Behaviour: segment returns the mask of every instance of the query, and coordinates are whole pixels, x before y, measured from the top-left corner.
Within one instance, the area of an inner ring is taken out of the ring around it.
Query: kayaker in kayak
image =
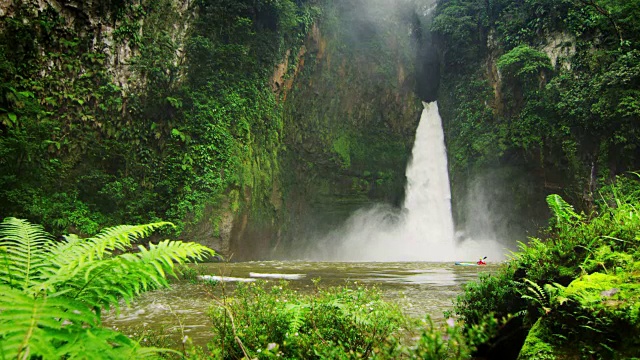
[[[486,265],[486,262],[483,260],[487,258],[486,257],[482,258],[481,258],[477,261],[477,265]]]

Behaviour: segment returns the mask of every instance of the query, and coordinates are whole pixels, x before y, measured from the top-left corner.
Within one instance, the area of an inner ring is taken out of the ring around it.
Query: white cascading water
[[[404,206],[406,210],[403,226],[401,233],[404,238],[405,245],[417,252],[415,256],[419,260],[438,261],[451,260],[455,259],[454,225],[451,210],[451,195],[447,161],[447,156],[441,119],[438,110],[437,102],[424,103],[424,108],[416,134],[411,160],[406,171],[407,181]]]
[[[388,206],[382,205],[358,211],[349,218],[343,228],[330,235],[321,251],[316,251],[313,257],[346,261],[450,261],[456,259],[456,250],[453,221],[451,211],[451,197],[447,163],[447,157],[441,120],[436,102],[424,103],[424,108],[416,134],[411,160],[406,172],[407,181],[403,211],[399,214]]]

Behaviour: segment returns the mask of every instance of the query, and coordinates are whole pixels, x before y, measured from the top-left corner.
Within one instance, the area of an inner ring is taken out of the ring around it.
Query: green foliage
[[[247,187],[257,200],[247,208],[262,208],[271,194],[272,182],[278,181],[278,150],[281,145],[282,115],[275,95],[267,85],[275,64],[283,61],[287,50],[295,54],[320,11],[310,3],[288,1],[251,1],[195,2],[189,9],[181,9],[170,0],[145,0],[138,4],[117,1],[89,4],[81,10],[93,18],[104,19],[115,27],[112,33],[97,33],[79,14],[72,27],[60,10],[47,5],[38,11],[31,3],[17,3],[0,27],[0,173],[0,213],[33,219],[58,234],[71,230],[91,235],[103,226],[126,222],[148,222],[167,217],[178,225],[173,231],[180,232],[186,222],[200,220],[207,206],[221,205],[228,189]],[[119,54],[116,63],[111,63],[111,54]],[[124,53],[131,54],[131,58],[119,58]]]
[[[282,358],[297,359],[453,359],[458,360],[467,359],[475,348],[494,335],[500,323],[491,316],[483,316],[480,323],[466,328],[457,323],[451,318],[444,323],[435,323],[427,316],[422,322],[403,315],[398,306],[381,299],[378,289],[356,286],[334,287],[322,290],[316,289],[315,294],[305,295],[289,288],[287,281],[276,284],[257,282],[239,284],[232,293],[216,300],[209,313],[213,321],[214,336],[208,346],[210,353],[194,349],[195,358],[234,359],[246,357],[262,359]]]
[[[569,204],[557,194],[552,194],[546,197],[546,201],[554,217],[553,219],[555,224],[558,226],[569,225],[575,224],[576,222],[581,220],[581,216],[575,213],[573,206]]]
[[[545,319],[540,318],[531,328],[520,353],[517,359],[529,359],[552,360],[557,360],[557,350],[546,340],[550,337],[543,323]]]
[[[467,324],[480,324],[482,319],[487,314],[494,314],[496,318],[504,318],[511,314],[515,314],[522,310],[519,290],[521,287],[518,282],[514,278],[514,267],[511,265],[502,269],[499,273],[494,275],[486,273],[481,273],[478,281],[465,284],[464,293],[458,296],[455,302],[455,313]]]
[[[406,326],[406,321],[397,307],[382,300],[379,293],[374,290],[362,288],[351,289],[346,287],[320,290],[314,295],[302,295],[288,288],[287,282],[272,286],[256,283],[239,285],[231,298],[224,299],[211,309],[210,313],[214,326],[214,337],[210,346],[214,351],[215,357],[233,359],[248,356],[260,358],[274,358],[278,357],[311,359],[326,358],[362,358],[374,357],[382,351],[392,351],[384,348],[386,344],[399,334],[402,326]]]
[[[480,323],[466,329],[459,324],[456,324],[453,318],[449,318],[446,323],[436,327],[429,317],[421,324],[422,330],[415,346],[411,348],[410,358],[415,359],[469,359],[477,345],[484,343],[495,334],[498,327],[498,323],[493,317],[485,315]]]
[[[528,279],[524,279],[525,286],[527,284],[526,290],[527,292],[522,294],[522,298],[540,310],[540,315],[548,314],[551,310],[550,306],[552,297],[556,296],[558,289],[561,285],[557,285],[546,284],[543,286],[541,286],[532,281]]]
[[[465,181],[475,170],[498,166],[514,166],[534,176],[534,181],[552,188],[562,188],[569,197],[580,201],[575,203],[577,209],[592,209],[595,189],[605,181],[625,171],[637,169],[640,164],[635,149],[639,147],[636,123],[638,118],[635,92],[639,82],[637,53],[639,42],[627,39],[637,39],[639,26],[628,21],[637,11],[638,1],[536,0],[516,2],[510,1],[451,0],[438,2],[432,28],[444,59],[439,99],[447,134],[454,189],[469,187]],[[479,81],[487,81],[489,94],[469,85]],[[532,201],[517,204],[520,211],[527,211]],[[542,186],[537,191],[540,195],[546,195]]]
[[[350,150],[349,135],[343,134],[333,141],[332,149],[340,158],[343,168],[349,168],[351,165],[351,159]]]
[[[483,29],[486,25],[487,15],[480,2],[472,1],[448,1],[439,3],[431,27],[431,31],[436,35],[436,39],[446,50],[445,54],[446,58],[445,64],[451,69],[467,68],[477,58],[481,56],[482,52],[482,48],[480,45],[483,40],[484,33]]]
[[[136,240],[150,235],[152,231],[169,223],[156,223],[134,226],[119,226],[107,229],[88,239],[81,239],[71,234],[58,242],[40,226],[14,218],[6,218],[0,225],[0,345],[0,353],[7,358],[21,358],[40,357],[50,359],[83,356],[95,358],[153,357],[159,349],[143,348],[136,342],[117,332],[99,327],[101,310],[119,306],[119,299],[129,301],[142,291],[167,286],[166,275],[174,275],[174,262],[183,263],[189,259],[200,260],[207,254],[214,254],[211,250],[198,244],[165,240],[155,245],[150,243],[149,248],[138,246],[138,253],[120,253],[129,249]]]
[[[567,353],[598,358],[615,358],[613,354],[622,354],[621,358],[638,356],[638,335],[640,331],[637,276],[640,260],[640,219],[638,211],[640,185],[637,179],[620,179],[617,185],[611,185],[602,192],[597,213],[588,216],[576,214],[571,206],[555,194],[547,198],[557,223],[549,229],[547,240],[532,239],[495,275],[481,277],[478,283],[468,284],[463,295],[458,298],[455,310],[468,325],[481,323],[477,314],[495,313],[497,317],[512,314],[525,316],[525,326],[533,326],[521,354],[523,358],[538,350],[550,358]]]
[[[530,80],[532,76],[538,76],[542,70],[552,70],[550,59],[546,54],[536,50],[526,45],[520,45],[501,56],[496,63],[497,67],[509,75],[518,77],[524,80]]]

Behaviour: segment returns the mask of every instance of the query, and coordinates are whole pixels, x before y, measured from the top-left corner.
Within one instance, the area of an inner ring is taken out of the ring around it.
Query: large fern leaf
[[[567,224],[571,224],[581,219],[581,216],[577,214],[574,210],[573,206],[568,203],[557,194],[552,194],[547,196],[546,201],[548,205],[554,216],[555,221],[557,225]]]
[[[150,244],[148,249],[140,245],[138,253],[127,253],[108,259],[96,260],[89,262],[75,263],[75,268],[64,267],[53,277],[50,286],[54,287],[64,279],[64,287],[58,287],[58,291],[70,297],[84,301],[94,307],[106,307],[117,306],[120,298],[128,302],[141,292],[168,286],[166,275],[175,276],[174,267],[176,263],[184,263],[187,259],[200,260],[208,254],[213,254],[213,250],[199,244],[165,240],[156,245]]]
[[[299,304],[287,303],[284,308],[284,310],[287,316],[287,321],[289,322],[288,331],[287,331],[290,336],[292,336],[300,330],[305,323],[307,314],[310,312],[310,305],[305,303]]]
[[[0,283],[9,284],[13,287],[25,290],[38,284],[44,280],[43,273],[48,272],[44,270],[51,269],[51,265],[47,260],[47,252],[53,243],[53,239],[41,226],[32,224],[24,220],[13,218],[6,218],[0,225],[0,244],[2,258],[0,265]]]
[[[174,265],[191,259],[199,260],[214,251],[201,245],[166,240],[157,245],[150,244],[149,249],[140,246],[138,253],[126,253],[134,241],[148,235],[156,228],[170,224],[165,222],[133,226],[119,226],[107,229],[93,238],[81,239],[75,236],[67,236],[64,240],[57,242],[38,225],[33,225],[23,220],[7,218],[0,225],[0,358],[41,358],[45,359],[76,358],[108,359],[121,358],[140,358],[156,354],[159,349],[145,348],[119,333],[99,327],[101,308],[116,305],[120,299],[130,300],[140,292],[168,285],[166,275],[175,275]],[[115,249],[125,252],[119,255],[114,254]]]
[[[48,358],[56,358],[56,346],[53,342],[57,338],[51,334],[58,333],[69,333],[74,327],[82,330],[86,324],[92,326],[98,324],[97,316],[81,303],[62,298],[49,298],[44,293],[34,297],[20,290],[0,284],[0,352],[6,358],[29,358],[29,356],[39,355]]]
[[[61,268],[66,268],[71,272],[86,262],[102,259],[106,256],[111,255],[114,250],[126,251],[135,240],[148,236],[155,230],[161,227],[174,224],[167,222],[156,222],[156,223],[137,225],[121,225],[105,229],[95,236],[87,239],[80,239],[73,235],[65,237],[65,241],[53,250],[50,257],[51,261]]]
[[[138,343],[119,333],[108,329],[97,327],[99,321],[96,314],[88,309],[83,303],[63,298],[51,298],[44,296],[31,297],[21,291],[5,286],[0,286],[0,320],[0,357],[10,359],[27,359],[40,357],[44,359],[78,358],[105,359],[115,359],[155,357],[161,349],[140,347]]]

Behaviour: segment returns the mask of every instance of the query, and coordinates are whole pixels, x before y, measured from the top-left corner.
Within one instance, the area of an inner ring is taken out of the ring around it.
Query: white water
[[[359,210],[348,219],[343,227],[331,234],[322,242],[324,249],[316,249],[311,257],[347,261],[450,261],[456,259],[456,251],[453,220],[451,213],[451,197],[448,174],[446,151],[442,126],[436,103],[424,103],[424,108],[416,134],[411,160],[407,168],[407,181],[404,206],[401,212],[384,205],[378,205],[372,208]]]
[[[418,259],[431,261],[436,260],[442,261],[455,259],[454,225],[451,210],[451,195],[447,162],[447,156],[441,119],[436,102],[424,103],[424,108],[416,134],[412,155],[412,160],[409,164],[406,171],[407,181],[404,206],[406,213],[403,225],[399,232],[402,237],[402,241],[399,245],[407,248],[406,256],[414,256]]]
[[[307,260],[357,261],[453,261],[457,260],[474,261],[486,255],[490,261],[503,260],[505,251],[495,239],[475,239],[470,236],[462,240],[456,240],[451,209],[451,195],[448,171],[446,150],[442,125],[436,102],[424,103],[424,108],[416,134],[411,160],[406,171],[407,181],[403,209],[399,211],[387,205],[379,205],[357,211],[347,220],[343,226],[315,243],[321,245],[310,253]]]

